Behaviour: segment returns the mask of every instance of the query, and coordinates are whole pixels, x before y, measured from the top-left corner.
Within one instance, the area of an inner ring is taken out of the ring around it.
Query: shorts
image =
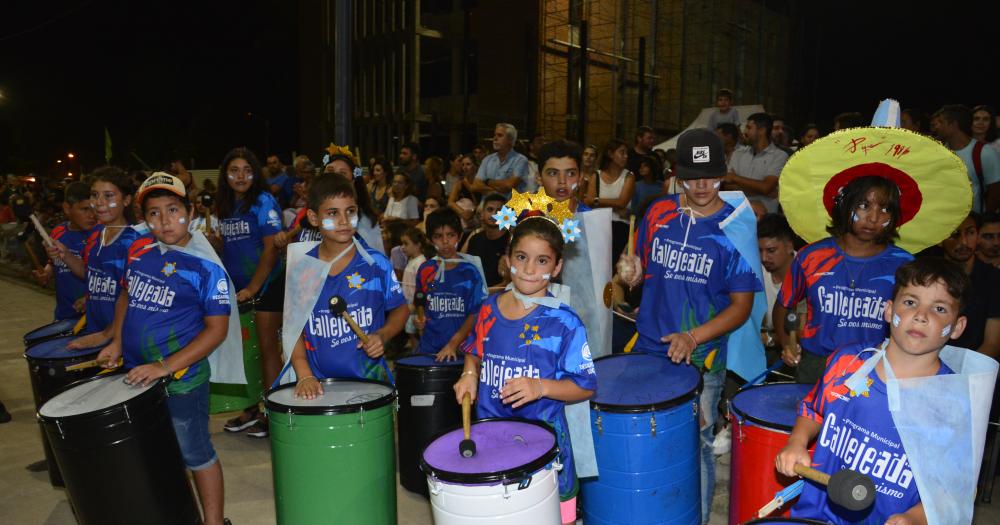
[[[187,468],[194,471],[202,470],[209,467],[219,460],[211,442],[208,427],[209,419],[209,385],[208,381],[188,392],[176,394],[169,394],[167,398],[167,405],[184,462]]]
[[[285,291],[285,275],[283,271],[277,274],[265,287],[262,293],[258,296],[255,308],[256,312],[274,312],[281,313],[283,310],[283,306]]]

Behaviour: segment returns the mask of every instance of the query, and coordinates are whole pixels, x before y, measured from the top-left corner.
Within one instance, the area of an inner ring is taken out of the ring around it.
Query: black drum
[[[23,336],[24,345],[26,349],[36,344],[52,339],[66,336],[73,335],[73,330],[81,318],[77,317],[63,320],[58,320],[30,331]]]
[[[29,374],[36,410],[40,409],[43,404],[71,383],[97,375],[101,368],[94,366],[77,370],[67,370],[67,367],[94,360],[103,346],[77,350],[68,350],[65,345],[75,339],[72,335],[39,342],[26,349],[24,356],[28,364]],[[55,488],[64,486],[63,478],[52,454],[50,443],[42,430],[42,443],[51,483]]]
[[[189,482],[166,403],[166,383],[161,381],[145,387],[128,385],[123,382],[124,374],[100,375],[75,383],[50,399],[39,409],[38,416],[51,444],[53,454],[62,472],[68,494],[80,525],[121,525],[141,523],[145,525],[192,525],[201,523],[199,509]]]
[[[463,369],[464,361],[460,359],[453,361],[436,362],[430,353],[400,358],[396,364],[396,382],[399,406],[397,423],[400,485],[409,490],[429,497],[426,475],[420,470],[421,453],[434,437],[444,431],[461,425],[461,406],[456,402],[453,387],[460,377]]]

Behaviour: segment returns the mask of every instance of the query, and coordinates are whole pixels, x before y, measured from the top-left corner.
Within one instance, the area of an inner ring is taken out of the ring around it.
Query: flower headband
[[[360,158],[360,151],[352,152],[348,146],[340,146],[331,142],[329,146],[326,149],[327,153],[323,156],[323,163],[324,167],[330,163],[335,157],[344,157],[350,160],[354,165],[353,175],[355,179],[362,176],[362,172]]]
[[[537,193],[519,193],[516,189],[512,189],[512,197],[493,217],[497,222],[500,229],[505,230],[514,228],[517,224],[519,215],[527,211],[537,211],[543,213],[542,217],[551,221],[559,227],[565,242],[575,242],[581,234],[578,220],[573,220],[573,214],[569,207],[569,200],[559,202],[546,194],[542,187]]]

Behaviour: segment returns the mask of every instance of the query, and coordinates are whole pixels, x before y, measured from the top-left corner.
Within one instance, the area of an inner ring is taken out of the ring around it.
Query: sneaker
[[[232,523],[230,519],[228,518],[224,518],[224,520],[223,524],[226,525],[232,525]]]
[[[4,404],[0,401],[0,424],[9,422],[12,420],[12,416],[10,414],[6,409]]]
[[[712,447],[714,455],[720,456],[729,453],[731,449],[731,430],[729,426],[727,426],[715,436]]]
[[[252,438],[267,438],[269,435],[268,426],[268,422],[266,418],[261,418],[254,423],[250,428],[246,435]]]
[[[44,472],[48,470],[48,462],[45,458],[27,465],[25,469],[30,472]]]
[[[239,432],[251,427],[258,422],[261,416],[259,410],[255,407],[245,410],[238,416],[227,421],[224,426],[224,430],[231,432]]]

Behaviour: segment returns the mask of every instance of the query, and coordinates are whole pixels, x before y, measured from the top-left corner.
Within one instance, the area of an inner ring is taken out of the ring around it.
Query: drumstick
[[[828,495],[831,501],[850,510],[857,511],[863,510],[871,506],[875,497],[875,488],[871,479],[863,474],[847,469],[840,470],[831,475],[804,465],[797,464],[793,467],[796,473],[805,478],[826,486]]]
[[[426,305],[426,295],[422,292],[416,292],[414,295],[413,303],[416,309],[416,316],[419,322],[423,323],[425,319],[425,314],[424,310]]]
[[[42,238],[45,243],[50,246],[54,246],[53,241],[33,212],[29,217],[39,234]]]
[[[362,330],[356,322],[347,312],[347,305],[345,300],[339,296],[335,295],[329,299],[329,306],[332,314],[341,316],[349,325],[351,329],[363,344],[367,344],[369,340],[368,336]]]
[[[99,366],[103,366],[103,361],[95,359],[95,360],[86,361],[76,364],[65,367],[65,371],[71,371],[82,370],[91,368]],[[123,359],[119,358],[116,363],[115,367],[120,367],[122,364],[122,360]]]
[[[773,500],[757,511],[757,517],[760,518],[766,517],[783,506],[788,502],[801,494],[804,484],[804,480],[798,480],[787,487],[777,492]]]
[[[633,215],[630,216],[629,229],[627,243],[627,252],[630,257],[634,255],[634,238],[635,216]]]
[[[472,458],[476,453],[476,444],[471,438],[471,394],[467,392],[462,399],[462,407],[463,431],[464,439],[460,442],[459,449],[461,456],[465,458]]]

